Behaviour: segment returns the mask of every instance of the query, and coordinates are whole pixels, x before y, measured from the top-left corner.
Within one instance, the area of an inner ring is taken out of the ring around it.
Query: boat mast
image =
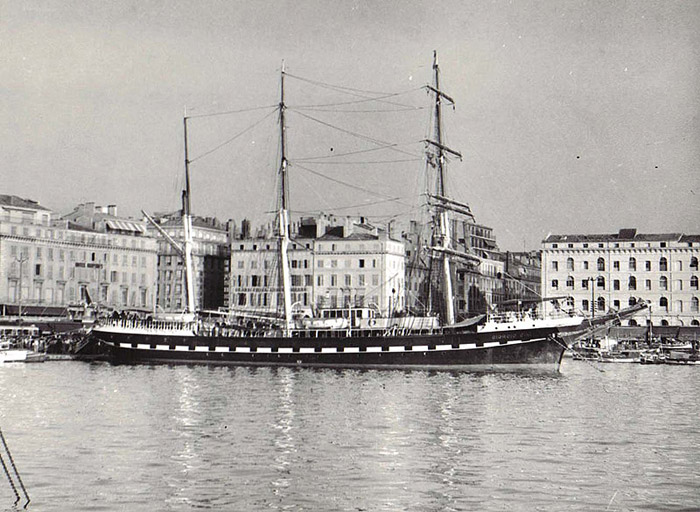
[[[186,313],[191,314],[195,313],[194,284],[192,262],[192,223],[190,193],[189,161],[188,157],[187,116],[183,117],[184,131],[185,176],[185,189],[182,194],[182,201],[183,205],[182,212],[182,219],[184,238],[184,253],[185,275]]]
[[[281,72],[279,112],[280,130],[280,158],[279,177],[278,218],[279,257],[283,291],[284,311],[284,335],[289,337],[292,326],[291,299],[291,282],[288,255],[289,237],[288,194],[287,172],[288,162],[286,156],[286,133],[285,114],[286,106],[284,96],[284,85],[285,69],[283,60]]]
[[[438,59],[436,50],[434,51],[433,74],[433,84],[432,91],[435,97],[434,110],[434,140],[426,142],[436,150],[437,159],[435,163],[437,172],[436,183],[436,196],[446,197],[445,172],[446,162],[444,152],[457,153],[444,146],[442,139],[442,128],[441,107],[443,94],[440,89]],[[442,289],[444,297],[445,311],[445,323],[449,325],[455,323],[455,317],[449,255],[447,251],[451,244],[450,225],[447,210],[444,206],[438,205],[437,209],[438,235],[438,244],[442,249]]]

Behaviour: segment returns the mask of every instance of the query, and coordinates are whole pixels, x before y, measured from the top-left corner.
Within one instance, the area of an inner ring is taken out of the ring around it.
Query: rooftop
[[[655,233],[649,234],[637,233],[636,229],[621,229],[617,234],[549,234],[543,241],[543,243],[568,243],[587,242],[591,243],[627,241],[634,242],[648,242],[659,241],[682,242],[695,242],[700,241],[700,235],[685,235],[681,233]]]
[[[50,211],[49,209],[42,206],[37,202],[32,200],[26,199],[21,198],[17,196],[0,194],[0,206],[6,206],[19,208],[36,210],[41,211]]]

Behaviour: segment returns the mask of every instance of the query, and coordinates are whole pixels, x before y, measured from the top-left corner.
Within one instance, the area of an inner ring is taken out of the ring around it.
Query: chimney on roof
[[[635,238],[636,234],[636,228],[622,228],[624,229],[620,229],[618,235],[618,239],[626,240],[630,240]]]
[[[107,206],[107,212],[108,214],[116,217],[117,215],[117,205],[112,204]]]

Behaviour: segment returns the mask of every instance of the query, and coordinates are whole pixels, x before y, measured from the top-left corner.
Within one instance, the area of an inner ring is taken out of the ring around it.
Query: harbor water
[[[0,424],[30,497],[29,511],[278,510],[292,511],[607,510],[700,510],[700,368],[622,364],[599,366],[565,359],[560,372],[464,373],[416,371],[371,371],[189,366],[117,366],[70,361],[0,365]],[[0,480],[0,510],[19,510],[7,480],[3,474]]]

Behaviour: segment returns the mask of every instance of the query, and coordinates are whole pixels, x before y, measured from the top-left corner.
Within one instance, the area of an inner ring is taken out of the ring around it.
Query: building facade
[[[195,306],[199,309],[215,310],[228,304],[228,286],[230,251],[229,223],[225,224],[214,218],[193,217],[192,246],[195,300]],[[184,280],[184,260],[179,253],[155,227],[149,225],[148,229],[150,234],[157,239],[158,254],[157,263],[157,297],[156,302],[160,310],[170,312],[182,310],[186,304]],[[163,231],[183,247],[184,243],[184,233],[180,211],[169,214],[157,214],[154,219]]]
[[[116,207],[96,207],[94,203],[83,204],[61,219],[50,210],[33,201],[14,196],[0,195],[0,303],[13,306],[28,305],[47,307],[62,307],[91,301],[111,308],[153,308],[155,297],[156,241],[147,236],[143,224],[129,219],[122,219],[116,216]]]
[[[376,307],[383,315],[405,310],[405,254],[403,242],[391,239],[385,231],[366,224],[360,218],[356,223],[349,218],[340,219],[330,216],[320,216],[316,218],[304,218],[294,229],[288,255],[290,265],[292,301],[296,312],[313,308],[334,308],[352,305]],[[238,310],[280,310],[283,303],[279,277],[278,242],[269,229],[266,234],[253,238],[233,240],[231,251],[230,308]]]
[[[555,295],[566,296],[568,307],[587,312],[592,315],[625,308],[639,300],[646,300],[651,304],[649,310],[638,314],[627,322],[631,325],[643,325],[650,321],[654,325],[693,326],[700,325],[698,278],[698,259],[700,255],[700,235],[668,234],[638,234],[635,229],[622,229],[616,234],[588,235],[550,235],[542,243],[542,285],[545,295]]]

